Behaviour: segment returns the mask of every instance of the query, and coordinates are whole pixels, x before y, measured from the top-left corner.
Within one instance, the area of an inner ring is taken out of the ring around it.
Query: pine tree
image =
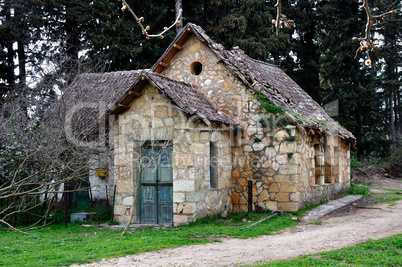
[[[289,52],[289,30],[283,30],[278,37],[275,34],[275,30],[272,23],[276,10],[272,3],[262,0],[238,1],[216,1],[208,0],[207,10],[208,18],[206,30],[212,38],[221,43],[227,48],[234,46],[238,46],[246,52],[250,56],[264,61],[268,59],[277,62]]]
[[[383,131],[388,133],[388,134],[392,151],[401,141],[400,139],[402,135],[402,117],[401,94],[402,87],[401,78],[401,73],[400,69],[402,64],[401,62],[402,54],[402,16],[400,12],[394,15],[388,15],[383,20],[374,25],[374,30],[379,36],[383,43],[378,52],[378,56],[377,69],[381,71],[379,88],[383,91],[386,110],[385,111],[385,119],[386,127]],[[378,8],[378,12],[382,13],[391,10],[400,10],[401,6],[401,1],[383,0],[377,0],[372,4]]]
[[[288,10],[287,14],[291,19],[295,21],[296,25],[292,28],[293,32],[292,31],[290,42],[292,54],[288,54],[285,60],[280,63],[280,66],[286,70],[287,74],[291,76],[313,99],[319,103],[323,103],[320,97],[319,76],[319,60],[317,31],[319,31],[317,24],[317,16],[316,11],[317,1],[307,0],[301,0],[291,5],[287,5]]]
[[[367,110],[371,106],[368,91],[375,89],[371,85],[372,76],[367,68],[362,66],[358,59],[354,59],[355,53],[355,45],[351,39],[364,31],[365,15],[362,10],[358,8],[358,2],[354,0],[343,0],[337,1],[325,0],[318,3],[317,12],[318,44],[320,56],[320,97],[324,104],[339,99],[339,114],[338,119],[340,123],[348,129],[352,131],[357,139],[357,153],[360,160],[364,161],[368,134],[366,132],[369,125]]]
[[[2,0],[0,3],[0,63],[0,99],[6,95],[11,96],[10,92],[12,92],[16,86],[23,87],[27,87],[27,77],[32,75],[36,71],[35,67],[41,62],[38,56],[30,47],[32,47],[41,40],[41,37],[36,17],[39,1],[35,0],[23,1],[25,0]]]

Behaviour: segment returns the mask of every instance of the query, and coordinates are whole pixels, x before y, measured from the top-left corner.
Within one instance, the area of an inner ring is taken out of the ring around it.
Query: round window
[[[193,62],[190,66],[190,70],[193,75],[200,75],[202,71],[203,67],[201,62],[195,61],[197,62]]]

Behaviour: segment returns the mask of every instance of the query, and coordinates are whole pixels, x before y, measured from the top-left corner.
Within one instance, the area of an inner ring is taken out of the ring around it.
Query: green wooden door
[[[147,224],[173,224],[173,205],[172,198],[173,194],[172,187],[173,176],[172,161],[172,148],[152,147],[148,147],[143,149],[143,165],[141,173],[140,192],[140,223]]]

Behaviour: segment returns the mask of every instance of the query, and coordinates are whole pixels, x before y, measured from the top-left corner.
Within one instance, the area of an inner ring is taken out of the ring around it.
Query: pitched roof
[[[215,42],[206,34],[202,28],[194,24],[188,23],[183,29],[181,33],[177,35],[175,39],[160,58],[151,69],[158,73],[162,72],[169,62],[189,37],[194,34],[214,52],[244,83],[246,86],[256,92],[260,92],[276,105],[285,109],[288,116],[290,117],[301,126],[314,129],[323,132],[329,132],[333,134],[339,134],[342,138],[354,140],[353,134],[342,127],[329,116],[321,106],[317,103],[299,86],[283,71],[276,66],[271,64],[253,59],[248,56],[240,48],[233,48],[227,51],[222,45]]]
[[[232,125],[237,125],[236,121],[216,108],[206,97],[191,84],[168,78],[154,72],[142,71],[130,88],[124,92],[121,96],[107,112],[111,114],[116,114],[127,107],[133,100],[133,99],[139,95],[143,87],[149,82],[162,94],[166,97],[183,112],[190,116],[196,115],[208,125],[210,121]]]
[[[140,75],[141,71],[139,69],[134,71],[123,71],[103,73],[85,73],[77,75],[77,76],[69,87],[68,91],[64,95],[70,99],[78,100],[82,102],[87,101],[96,101],[94,102],[105,101],[109,105],[113,104],[122,94],[130,88]]]
[[[63,99],[67,117],[72,123],[71,127],[75,135],[79,135],[83,138],[92,138],[87,135],[97,134],[98,129],[99,118],[104,115],[104,111],[111,107],[124,92],[128,90],[137,79],[140,74],[140,71],[118,71],[120,72],[98,73],[84,73],[77,76],[67,90],[63,95]]]

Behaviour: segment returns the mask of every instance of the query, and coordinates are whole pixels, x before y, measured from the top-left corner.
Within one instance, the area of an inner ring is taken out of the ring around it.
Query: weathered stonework
[[[228,50],[211,40],[199,26],[189,23],[150,70],[81,74],[74,82],[69,92],[74,101],[94,102],[93,94],[99,103],[104,103],[110,126],[105,125],[110,135],[108,143],[112,160],[108,165],[108,184],[91,174],[91,184],[99,186],[99,194],[108,188],[110,201],[116,188],[114,212],[115,219],[127,224],[134,213],[134,222],[155,223],[162,221],[177,224],[187,223],[208,215],[255,210],[279,210],[292,211],[344,193],[350,185],[350,146],[355,140],[353,134],[341,127],[287,75],[276,66],[250,58],[239,47]],[[160,160],[155,170],[144,174],[140,166],[151,143],[159,152],[164,143],[168,148],[169,166],[162,167]],[[97,128],[99,110],[87,113],[88,128]],[[150,182],[161,176],[166,177],[162,195],[171,197],[167,201],[159,199],[159,184]],[[94,160],[92,164],[99,168],[108,161],[107,157]],[[143,214],[155,214],[155,205],[158,215],[150,219]],[[150,180],[139,185],[140,178]],[[163,207],[165,217],[159,216]],[[143,205],[145,201],[151,202],[150,206]],[[215,155],[211,160],[211,150]],[[159,176],[161,169],[165,172]]]
[[[255,99],[245,86],[233,75],[232,71],[225,67],[211,49],[193,35],[185,43],[182,51],[178,52],[170,62],[170,66],[161,73],[165,76],[195,84],[206,95],[222,110],[227,112],[239,121],[243,129],[236,137],[231,148],[233,165],[231,174],[233,191],[232,196],[232,212],[248,211],[248,193],[247,189],[248,181],[253,181],[253,210],[268,209],[272,210],[283,209],[287,211],[294,211],[300,208],[343,193],[349,188],[349,162],[347,155],[349,148],[345,141],[331,136],[312,139],[293,125],[287,125],[265,129],[259,121],[266,118],[261,114],[260,103]],[[197,75],[190,74],[190,65],[196,61],[201,62],[203,67],[201,74]],[[284,119],[283,115],[271,114],[274,125]],[[315,145],[322,146],[320,150],[315,151]]]
[[[144,141],[163,140],[173,141],[173,219],[175,224],[187,223],[196,219],[228,210],[231,204],[227,202],[231,195],[230,168],[231,163],[229,138],[230,134],[225,127],[215,125],[212,129],[199,122],[195,122],[178,110],[161,94],[152,85],[147,85],[143,90],[142,96],[135,100],[127,111],[119,115],[115,123],[115,183],[117,187],[114,214],[116,219],[123,223],[127,223],[132,213],[138,215],[138,197],[139,183],[136,168],[138,168],[139,150]],[[210,188],[210,142],[215,142],[217,148],[217,156],[220,160],[217,177],[216,188]]]

